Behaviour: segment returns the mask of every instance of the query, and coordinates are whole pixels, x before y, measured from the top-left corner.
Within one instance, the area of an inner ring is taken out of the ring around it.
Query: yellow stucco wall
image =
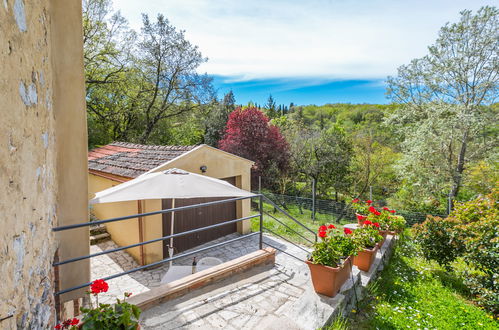
[[[204,145],[154,170],[159,171],[171,168],[179,168],[191,172],[218,178],[236,177],[236,186],[246,190],[250,191],[250,171],[252,162]],[[114,203],[98,204],[93,206],[93,212],[97,218],[102,219],[138,213],[136,202],[127,202],[125,203]],[[107,225],[109,232],[116,243],[120,245],[135,244],[138,240],[138,225],[137,220],[127,220],[134,225],[120,225],[121,221]],[[160,214],[143,218],[144,241],[163,237],[162,218]],[[89,198],[93,197],[95,193],[120,183],[109,179],[89,174]],[[145,264],[148,264],[163,259],[163,246],[161,242],[144,245]],[[237,216],[241,217],[250,215],[250,200],[237,201]],[[148,200],[143,202],[143,212],[149,212],[161,210],[161,200]],[[249,221],[238,223],[238,231],[242,233],[248,233],[250,229]],[[140,264],[140,253],[137,247],[129,252]],[[203,164],[208,167],[206,173],[201,173],[200,168]]]
[[[55,84],[53,84],[53,108],[54,112],[57,150],[56,177],[58,190],[57,199],[57,217],[59,226],[79,223],[88,221],[88,209],[87,192],[88,182],[86,106],[85,99],[85,83],[83,57],[82,5],[80,1],[50,0],[51,26],[50,30],[51,36],[52,64]],[[59,259],[63,260],[89,254],[89,231],[87,227],[57,233],[56,237],[59,242]],[[64,289],[85,283],[90,280],[90,263],[88,259],[59,267],[60,287]],[[61,300],[66,301],[84,296],[87,288],[61,295]]]

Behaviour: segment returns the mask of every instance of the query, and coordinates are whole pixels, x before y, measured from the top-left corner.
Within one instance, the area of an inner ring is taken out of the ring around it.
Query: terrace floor
[[[169,267],[169,262],[158,267],[136,272],[107,281],[109,285],[109,292],[99,295],[99,302],[106,303],[114,303],[116,298],[123,298],[123,292],[131,292],[135,295],[149,290],[160,285],[161,278],[165,275]],[[258,250],[258,236],[252,236],[245,239],[240,240],[182,258],[173,261],[173,265],[191,265],[194,255],[198,261],[204,257],[215,257],[219,259],[223,262],[226,262]],[[92,280],[98,279],[138,267],[138,263],[125,251],[119,251],[112,253],[99,256],[91,259],[91,276]],[[95,253],[119,247],[112,240],[95,245],[92,245],[90,252]],[[234,233],[199,246],[195,248],[197,249],[234,238],[241,236],[240,234]]]

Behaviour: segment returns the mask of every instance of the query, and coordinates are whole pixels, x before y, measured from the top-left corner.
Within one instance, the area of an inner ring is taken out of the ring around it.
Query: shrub
[[[465,282],[475,297],[475,301],[482,306],[495,314],[499,313],[499,206],[497,202],[499,190],[495,188],[489,195],[464,203],[457,204],[450,216],[444,219],[429,216],[423,224],[413,226],[416,240],[420,243],[425,258],[434,260],[448,269],[451,262],[460,256],[465,261],[469,269],[464,278]]]
[[[460,235],[456,235],[456,226],[460,223],[454,218],[444,218],[428,216],[426,220],[421,224],[414,225],[413,228],[415,239],[421,246],[424,257],[428,260],[434,260],[448,269],[450,269],[450,265],[457,257],[461,256],[464,251],[462,239]]]

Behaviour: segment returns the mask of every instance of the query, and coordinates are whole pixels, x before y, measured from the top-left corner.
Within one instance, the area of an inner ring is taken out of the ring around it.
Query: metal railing
[[[306,252],[310,252],[299,245],[287,239],[267,228],[263,224],[263,217],[264,213],[285,227],[309,242],[313,244],[313,241],[308,239],[275,217],[263,211],[263,199],[274,207],[280,212],[312,234],[317,242],[317,237],[316,233],[304,225],[262,194],[255,194],[254,196],[234,198],[178,207],[163,210],[107,219],[56,227],[51,230],[58,232],[96,225],[139,218],[147,219],[146,217],[159,214],[165,214],[185,210],[215,205],[253,198],[259,198],[259,213],[257,214],[202,227],[182,232],[167,235],[162,237],[112,249],[59,261],[53,262],[53,267],[59,267],[59,266],[116,252],[135,247],[139,247],[144,245],[167,240],[173,238],[187,235],[255,218],[259,218],[259,231],[222,242],[214,244],[187,252],[178,254],[146,265],[141,266],[102,278],[108,280],[120,277],[125,275],[169,262],[178,259],[230,243],[258,235],[259,237],[259,248],[262,249],[264,244],[301,261],[304,261],[278,247],[263,241],[263,232],[265,230],[276,236],[301,249]],[[88,282],[62,290],[54,292],[54,296],[58,296],[62,294],[87,287],[93,282]]]

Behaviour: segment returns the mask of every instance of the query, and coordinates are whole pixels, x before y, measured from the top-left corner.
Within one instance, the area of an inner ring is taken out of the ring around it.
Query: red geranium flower
[[[327,235],[328,234],[324,231],[319,231],[318,236],[322,238],[325,238]]]
[[[352,230],[351,230],[348,228],[344,228],[344,232],[346,235],[351,234],[352,234]]]
[[[397,212],[394,210],[389,210],[389,212],[393,214]]]
[[[372,200],[367,200],[366,203],[368,204],[372,204]]]
[[[369,212],[373,213],[374,215],[377,211],[376,208],[375,208],[372,206],[369,207]]]
[[[363,223],[363,225],[372,225],[373,223],[369,220],[365,220]]]
[[[360,201],[358,200],[360,199],[356,198],[352,200],[352,203],[357,203]]]
[[[330,229],[335,229],[336,228],[333,224],[329,224],[328,227]]]
[[[377,216],[381,215],[381,212],[380,212],[376,210],[375,210],[374,214]]]
[[[57,329],[61,329],[61,324],[57,324],[54,328]]]
[[[358,220],[361,221],[365,220],[367,217],[367,216],[362,215],[358,214],[356,215]]]
[[[372,224],[374,225],[374,226],[378,228],[380,227],[379,223],[377,222],[376,222]]]
[[[319,231],[326,231],[327,229],[328,228],[324,225],[322,225],[319,227]]]
[[[391,210],[387,207],[383,207],[383,210],[387,211]]]
[[[107,292],[108,290],[108,285],[104,280],[100,279],[96,280],[90,285],[91,291],[91,293],[95,295],[103,292]]]
[[[77,325],[79,323],[79,319],[75,318],[73,318],[70,323],[70,325]]]

